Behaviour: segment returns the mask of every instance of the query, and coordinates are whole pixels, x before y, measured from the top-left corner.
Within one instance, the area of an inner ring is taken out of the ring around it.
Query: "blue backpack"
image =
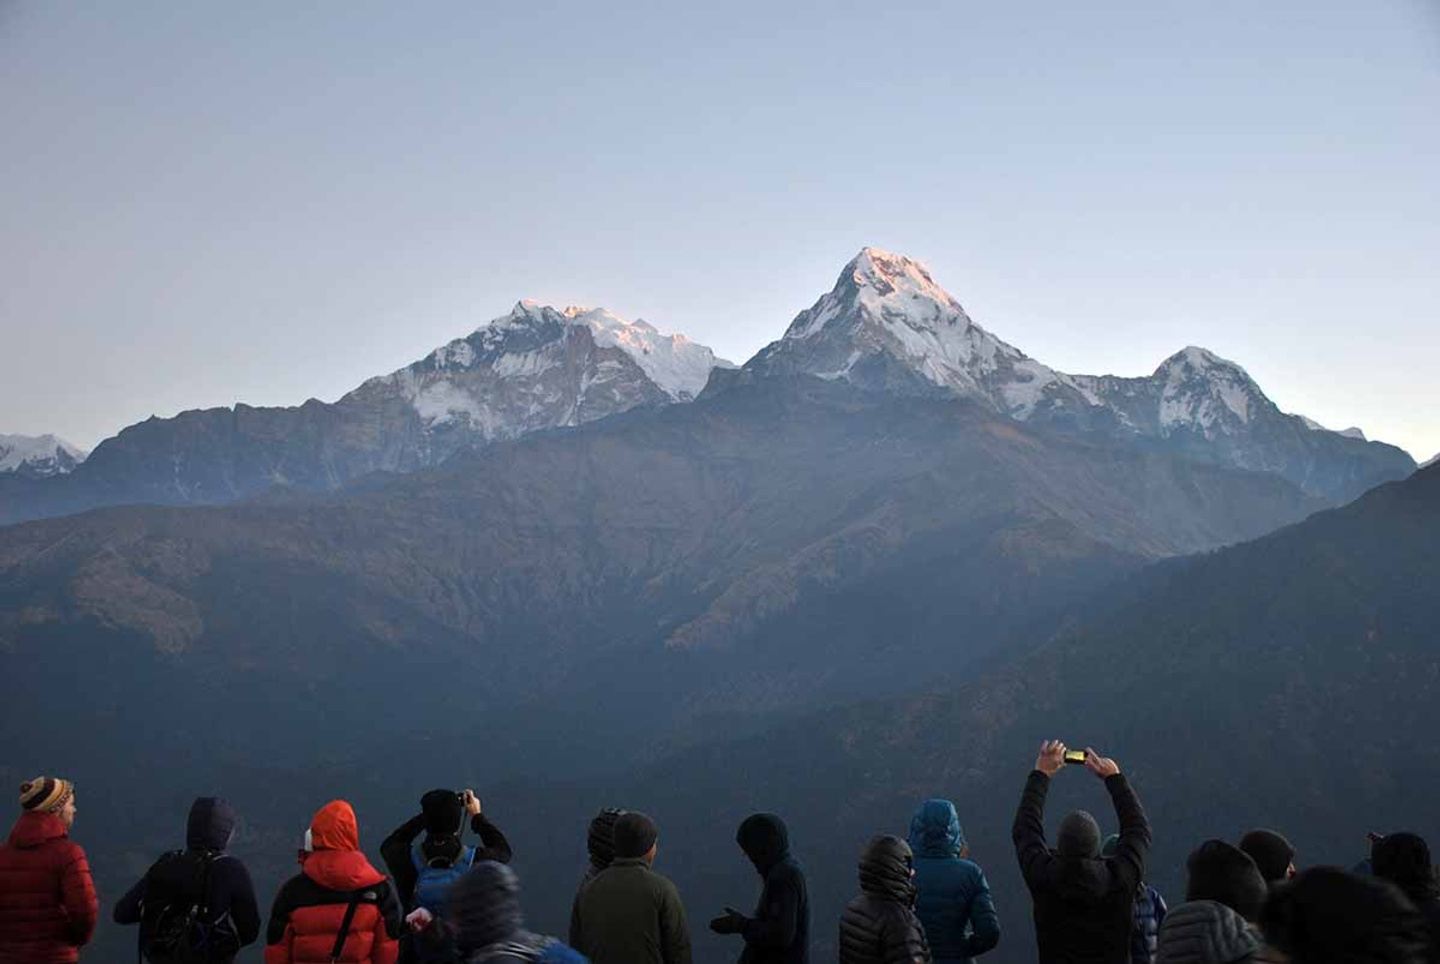
[[[412,859],[418,875],[412,902],[414,908],[422,907],[438,917],[442,917],[450,888],[471,868],[475,858],[476,847],[463,847],[461,854],[453,861],[447,861],[442,858],[426,860],[421,845],[417,844],[412,851]]]

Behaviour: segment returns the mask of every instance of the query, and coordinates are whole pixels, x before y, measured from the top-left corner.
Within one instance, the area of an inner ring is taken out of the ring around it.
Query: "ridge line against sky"
[[[1163,0],[1139,10],[1117,1],[1035,11],[898,3],[881,11],[736,3],[719,12],[554,3],[512,10],[445,2],[416,13],[378,4],[299,10],[275,2],[204,11],[144,2],[110,10],[21,3],[0,7],[0,122],[12,137],[0,160],[0,256],[11,271],[0,293],[0,433],[58,434],[86,447],[145,416],[237,403],[283,405],[339,395],[505,313],[519,298],[594,305],[680,333],[742,363],[832,285],[841,265],[867,244],[919,258],[982,326],[1047,365],[1069,373],[1143,375],[1183,345],[1199,344],[1243,365],[1280,408],[1403,446],[1421,462],[1440,450],[1440,176],[1440,9],[1421,1],[1185,5]]]

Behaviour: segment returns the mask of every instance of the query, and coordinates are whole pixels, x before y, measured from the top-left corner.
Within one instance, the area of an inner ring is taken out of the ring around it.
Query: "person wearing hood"
[[[1052,777],[1065,766],[1066,746],[1059,740],[1044,741],[1017,808],[1012,835],[1019,866],[1031,896],[1040,964],[1129,964],[1134,897],[1145,874],[1145,863],[1151,840],[1150,826],[1140,802],[1115,762],[1087,748],[1084,767],[1103,781],[1117,815],[1120,831],[1114,857],[1102,858],[1100,829],[1094,817],[1084,811],[1071,812],[1061,823],[1054,850],[1047,845],[1044,824],[1044,805]]]
[[[299,874],[287,881],[276,896],[267,929],[264,964],[395,964],[398,956],[398,938],[403,926],[401,908],[391,881],[374,868],[359,849],[358,823],[350,803],[337,799],[320,808],[310,824],[310,851]]]
[[[77,814],[74,785],[67,780],[41,776],[20,785],[21,814],[0,850],[0,964],[71,964],[78,961],[81,947],[90,941],[97,921],[98,902],[86,854],[68,835]]]
[[[916,898],[913,853],[906,842],[892,835],[872,837],[862,852],[859,863],[860,894],[847,903],[839,924],[839,964],[927,964],[933,960],[923,926],[913,910]]]
[[[587,834],[588,865],[573,899],[569,933],[570,944],[576,943],[579,932],[579,916],[580,898],[586,885],[611,865],[614,859],[614,827],[616,822],[626,811],[619,808],[603,808],[590,822]]]
[[[1133,924],[1131,936],[1131,964],[1152,964],[1156,951],[1159,931],[1168,912],[1167,904],[1157,889],[1142,880],[1137,890],[1133,907]],[[1101,847],[1101,857],[1110,858],[1116,855],[1119,839],[1119,834],[1110,834]]]
[[[463,964],[519,964],[537,961],[558,964],[584,964],[585,959],[571,948],[553,938],[531,933],[525,929],[520,905],[518,878],[508,866],[494,861],[481,861],[456,883],[450,895],[449,914],[444,926],[451,936],[453,955],[450,959]]]
[[[614,861],[582,889],[570,944],[596,964],[690,964],[693,955],[685,909],[673,883],[652,870],[658,847],[658,827],[651,817],[633,810],[617,817],[612,829]]]
[[[1437,883],[1428,845],[1423,838],[1413,833],[1402,832],[1387,835],[1377,840],[1372,847],[1371,863],[1374,876],[1392,883],[1409,899],[1424,920],[1429,940],[1428,962],[1440,964],[1440,888]]]
[[[120,925],[140,924],[139,946],[151,957],[159,956],[158,942],[199,939],[205,941],[204,961],[231,963],[240,949],[255,942],[259,936],[260,918],[251,878],[242,861],[227,853],[237,823],[235,811],[226,801],[213,797],[196,798],[189,811],[185,849],[165,853],[116,904],[112,919]],[[186,927],[186,916],[192,908],[199,908],[205,916],[197,923],[202,933],[191,935]]]
[[[1262,944],[1246,920],[1233,909],[1219,902],[1208,900],[1196,900],[1181,904],[1170,912],[1160,927],[1155,954],[1155,964],[1252,964]]]
[[[1265,935],[1294,964],[1424,964],[1427,952],[1425,928],[1419,913],[1396,886],[1378,877],[1361,877],[1333,867],[1314,867],[1300,873],[1286,885],[1275,890],[1266,903],[1260,921]]]
[[[1239,849],[1251,856],[1270,890],[1294,877],[1297,871],[1294,861],[1296,851],[1293,845],[1281,834],[1275,831],[1261,828],[1249,831],[1240,839]]]
[[[1201,843],[1187,858],[1187,878],[1186,901],[1206,900],[1215,901],[1231,908],[1249,922],[1256,923],[1267,896],[1267,886],[1262,872],[1247,853],[1223,840],[1213,839]]]
[[[753,864],[763,883],[761,894],[753,915],[749,917],[731,908],[710,922],[711,930],[719,934],[741,934],[746,946],[738,959],[741,964],[808,964],[810,914],[805,874],[790,851],[787,827],[779,816],[771,813],[757,813],[746,818],[737,829],[736,843]]]
[[[988,883],[981,868],[969,858],[969,851],[954,803],[945,799],[930,799],[921,804],[912,818],[908,842],[914,854],[915,882],[917,893],[915,911],[924,928],[936,964],[968,964],[974,958],[993,949],[998,943],[1000,935],[998,919]]]

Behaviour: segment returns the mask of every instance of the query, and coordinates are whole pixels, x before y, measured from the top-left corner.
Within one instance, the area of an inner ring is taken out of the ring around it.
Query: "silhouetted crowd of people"
[[[1025,785],[1011,831],[1016,857],[1032,902],[1038,960],[1044,964],[1239,964],[1253,962],[1417,964],[1440,961],[1440,894],[1426,841],[1412,833],[1372,835],[1369,857],[1350,871],[1326,866],[1297,871],[1295,850],[1280,832],[1255,829],[1235,843],[1205,840],[1187,857],[1185,900],[1171,908],[1145,877],[1152,830],[1140,800],[1114,760],[1047,740]],[[687,914],[676,886],[654,869],[661,830],[644,812],[605,808],[589,823],[588,864],[577,886],[566,941],[526,930],[510,844],[472,791],[433,790],[420,799],[420,812],[390,834],[380,846],[386,874],[360,852],[358,819],[347,801],[333,800],[316,811],[297,854],[298,872],[279,888],[263,930],[265,964],[512,964],[516,963],[689,964],[692,954]],[[859,856],[859,894],[846,905],[838,925],[840,964],[966,964],[994,949],[1002,938],[989,883],[970,853],[955,805],[931,798],[917,807],[906,839],[885,834],[869,840]],[[225,800],[197,798],[189,813],[185,849],[163,854],[114,906],[116,923],[137,926],[140,955],[152,964],[227,962],[261,938],[262,923],[250,874],[228,850],[238,818]],[[40,776],[21,785],[19,817],[0,851],[0,964],[70,964],[78,961],[97,924],[98,902],[85,853],[69,836],[76,814],[75,787],[67,780]],[[713,933],[738,937],[740,964],[809,964],[812,916],[804,871],[791,851],[786,823],[776,814],[757,813],[742,821],[734,839],[761,879],[759,898],[750,914],[728,907],[708,924]],[[1052,846],[1045,829],[1045,804],[1052,779],[1069,764],[1101,779],[1120,830],[1105,838],[1096,817],[1080,809],[1060,819]]]

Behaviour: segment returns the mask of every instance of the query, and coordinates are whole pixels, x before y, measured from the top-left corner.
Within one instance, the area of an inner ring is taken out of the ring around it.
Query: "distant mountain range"
[[[1300,416],[1282,414],[1240,367],[1194,346],[1177,353],[1146,378],[1066,375],[1033,360],[975,324],[920,263],[869,247],[847,265],[834,288],[738,372],[708,348],[599,309],[553,308],[522,301],[511,312],[394,373],[371,379],[332,404],[313,400],[294,408],[221,407],[146,420],[101,443],[88,459],[46,472],[0,473],[0,524],[121,504],[224,504],[279,488],[325,491],[377,473],[405,473],[441,464],[458,452],[546,429],[574,426],[636,408],[687,402],[700,395],[718,369],[716,386],[777,373],[804,374],[890,392],[946,395],[969,399],[1007,418],[1282,477],[1334,505],[1414,470],[1414,460],[1396,447],[1368,441],[1355,430],[1331,432]]]
[[[86,458],[85,451],[53,435],[32,436],[0,434],[0,476],[10,476],[32,479],[47,478],[69,473]]]
[[[902,256],[867,247],[844,268],[833,290],[796,318],[782,339],[768,346],[745,366],[746,370],[802,372],[886,390],[941,391],[976,400],[999,413],[1022,421],[1093,432],[1235,467],[1276,474],[1329,501],[1343,502],[1384,481],[1403,477],[1415,468],[1412,458],[1396,447],[1368,442],[1358,429],[1332,433],[1306,417],[1283,414],[1241,367],[1202,348],[1187,347],[1164,361],[1150,377],[1066,375],[1030,358],[974,323],[955,298],[934,282],[924,265]]]

